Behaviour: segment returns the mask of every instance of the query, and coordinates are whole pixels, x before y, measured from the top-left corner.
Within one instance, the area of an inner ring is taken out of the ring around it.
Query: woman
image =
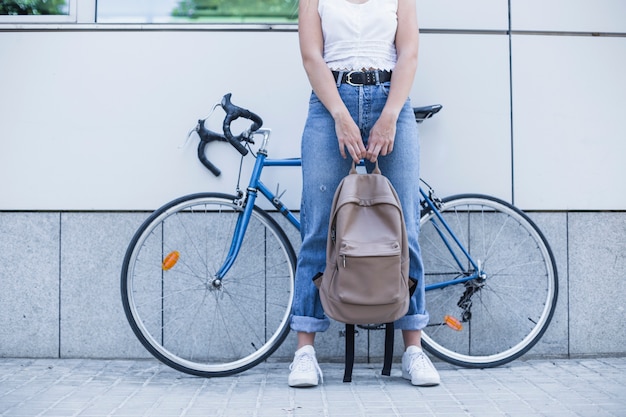
[[[419,210],[418,180],[419,176],[419,148],[417,128],[408,96],[415,76],[418,52],[418,31],[415,0],[299,0],[299,38],[303,64],[313,90],[302,140],[303,193],[301,210],[302,244],[297,265],[295,294],[291,328],[297,332],[298,346],[289,377],[289,385],[294,387],[315,386],[322,374],[317,362],[313,346],[316,332],[325,331],[330,323],[325,316],[312,277],[324,270],[326,242],[330,209],[334,192],[340,181],[348,172],[352,161],[366,160],[370,164],[378,160],[381,171],[390,179],[400,198],[407,226],[410,250],[410,277],[418,282],[407,315],[395,323],[395,327],[402,330],[405,350],[402,361],[403,377],[420,386],[436,385],[440,382],[438,373],[421,349],[421,332],[429,318],[424,306],[423,268],[418,244]]]

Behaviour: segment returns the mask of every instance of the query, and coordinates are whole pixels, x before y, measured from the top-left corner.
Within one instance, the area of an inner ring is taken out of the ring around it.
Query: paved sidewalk
[[[401,377],[398,363],[390,377],[380,376],[380,365],[355,364],[352,384],[342,383],[343,365],[322,363],[325,383],[319,387],[307,389],[292,389],[287,386],[287,364],[265,364],[232,377],[207,379],[182,374],[152,360],[129,361],[115,360],[64,360],[0,359],[0,416],[156,416],[377,416],[524,416],[593,416],[626,417],[626,358],[601,358],[597,359],[517,361],[499,368],[481,370],[461,369],[437,362],[443,383],[438,387],[422,388],[413,387]]]

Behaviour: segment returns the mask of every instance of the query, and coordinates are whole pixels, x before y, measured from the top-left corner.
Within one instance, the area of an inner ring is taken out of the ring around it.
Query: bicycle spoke
[[[529,350],[543,334],[553,313],[556,300],[556,270],[549,247],[532,222],[508,204],[489,197],[474,195],[452,197],[445,200],[440,212],[451,230],[486,276],[455,284],[454,279],[473,276],[472,264],[448,234],[441,236],[431,223],[434,213],[428,211],[421,219],[420,245],[424,261],[426,286],[446,282],[453,284],[426,293],[427,307],[432,318],[423,336],[425,347],[438,357],[463,366],[496,366],[514,359]],[[447,314],[461,321],[461,329],[454,330],[444,322]],[[460,272],[455,258],[467,261],[468,269]]]
[[[159,359],[176,369],[195,375],[210,376],[222,376],[248,369],[266,358],[280,345],[288,333],[295,267],[295,255],[284,233],[267,214],[255,208],[238,253],[230,251],[240,209],[231,202],[236,199],[208,193],[181,198],[158,210],[144,223],[133,239],[124,261],[122,281],[122,296],[127,316],[139,340]],[[238,255],[228,270],[224,269],[225,275],[218,280],[216,275],[229,254]],[[174,251],[178,252],[176,261],[163,270],[162,261]]]

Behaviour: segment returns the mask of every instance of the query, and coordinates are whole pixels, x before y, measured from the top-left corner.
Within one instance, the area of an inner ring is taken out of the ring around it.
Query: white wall
[[[624,34],[626,30],[626,3],[622,0],[552,0],[548,1],[540,0],[511,0],[511,18],[513,30],[538,31],[584,32]]]
[[[623,160],[626,153],[626,145],[623,121],[626,110],[626,82],[623,69],[626,61],[626,2],[620,0],[568,1],[513,0],[511,10],[513,31],[565,31],[568,36],[547,36],[541,33],[531,35],[521,32],[512,36],[515,180],[516,203],[524,207],[551,210],[623,210],[626,206],[626,168]],[[618,36],[575,36],[587,32],[598,34],[605,33],[622,34]]]
[[[178,195],[204,190],[233,191],[239,155],[223,143],[210,146],[210,156],[224,172],[216,179],[195,160],[195,141],[179,150],[187,133],[224,93],[232,92],[234,102],[259,113],[275,134],[270,150],[273,157],[297,156],[309,92],[308,82],[301,67],[296,31],[244,31],[171,29],[146,26],[113,27],[94,25],[44,27],[0,25],[0,210],[149,210]],[[474,191],[497,195],[530,210],[623,210],[626,206],[626,170],[621,160],[626,150],[622,119],[626,111],[626,83],[622,73],[626,63],[626,3],[618,0],[537,1],[511,0],[512,35],[508,37],[508,0],[418,0],[418,15],[422,27],[420,65],[411,97],[415,105],[442,103],[444,110],[422,126],[422,176],[434,184],[441,195]],[[280,168],[269,174],[265,182],[287,188],[286,202],[296,208],[299,201],[299,172],[293,168]],[[608,36],[590,36],[589,32],[612,33]],[[217,116],[210,127],[220,128]]]
[[[195,158],[196,140],[180,151],[187,133],[223,94],[233,92],[233,102],[259,112],[268,126],[276,128],[275,156],[297,155],[300,129],[305,116],[308,89],[297,53],[297,38],[294,33],[115,31],[95,31],[83,32],[62,31],[42,32],[0,32],[0,55],[5,63],[0,70],[0,79],[5,80],[4,93],[0,99],[0,136],[3,146],[0,175],[12,181],[3,181],[1,209],[40,210],[121,210],[150,209],[179,194],[208,189],[230,190],[237,163],[236,153],[221,143],[210,147],[211,157],[223,171],[223,179],[214,179]],[[211,127],[220,128],[218,116]]]
[[[513,78],[514,106],[515,180],[516,202],[523,206],[541,209],[626,209],[626,166],[623,159],[626,154],[626,135],[623,122],[626,111],[626,82],[624,78],[624,63],[626,56],[626,38],[614,38],[534,36],[514,36],[512,41],[514,69]],[[536,65],[523,65],[532,59]]]

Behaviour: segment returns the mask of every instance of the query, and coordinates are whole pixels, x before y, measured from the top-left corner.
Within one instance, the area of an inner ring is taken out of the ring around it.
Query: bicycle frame
[[[467,269],[454,251],[453,245],[448,238],[448,236],[452,239],[454,243],[463,253],[473,268],[474,273],[468,274],[463,278],[459,277],[451,280],[425,286],[426,291],[435,289],[444,288],[448,286],[466,282],[477,278],[486,279],[487,277],[477,261],[475,261],[457,237],[452,231],[450,227],[443,217],[436,204],[426,193],[421,186],[419,190],[423,200],[430,209],[435,214],[435,218],[430,220],[438,234],[448,249],[455,262],[461,271],[466,271]],[[447,233],[442,230],[441,224]],[[434,220],[437,219],[439,223]]]
[[[298,219],[262,181],[261,176],[264,167],[301,167],[301,158],[279,159],[268,159],[267,147],[270,133],[270,129],[261,129],[255,133],[263,135],[263,141],[257,153],[255,163],[246,192],[237,203],[243,207],[236,224],[234,238],[225,261],[223,265],[217,273],[217,279],[223,278],[234,262],[241,247],[246,230],[259,192],[295,227],[300,231],[300,223]],[[440,237],[452,255],[460,271],[468,271],[459,257],[455,254],[454,247],[459,248],[471,266],[473,273],[465,272],[463,276],[435,284],[428,285],[424,288],[427,291],[464,283],[479,278],[487,278],[477,261],[473,259],[467,250],[453,232],[441,214],[436,204],[423,189],[418,187],[423,200],[435,216],[431,221]]]

